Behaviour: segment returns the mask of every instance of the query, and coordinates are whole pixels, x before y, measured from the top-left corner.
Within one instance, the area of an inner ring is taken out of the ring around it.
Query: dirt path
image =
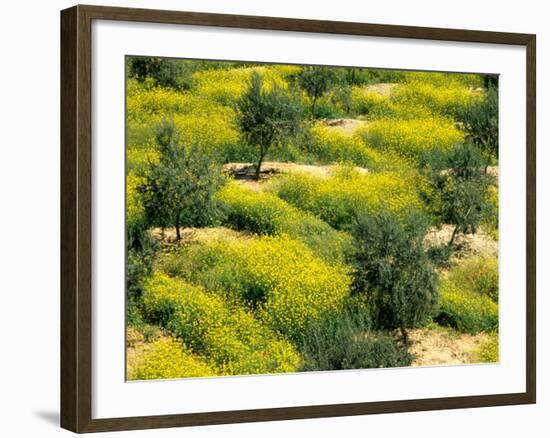
[[[424,328],[414,330],[410,332],[411,346],[411,353],[416,356],[412,364],[414,366],[452,365],[478,363],[476,352],[480,345],[488,339],[488,335],[482,333],[474,335],[455,333],[445,329],[441,329],[437,328],[433,329]]]

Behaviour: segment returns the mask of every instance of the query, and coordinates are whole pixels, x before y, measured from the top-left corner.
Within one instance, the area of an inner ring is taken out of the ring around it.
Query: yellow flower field
[[[360,68],[267,65],[239,62],[168,60],[128,57],[126,102],[127,132],[126,157],[127,307],[128,333],[139,334],[140,342],[128,341],[128,379],[133,380],[163,379],[299,372],[427,364],[428,359],[415,356],[423,351],[421,334],[444,333],[449,342],[464,336],[478,336],[477,349],[461,353],[466,363],[498,361],[498,256],[492,248],[498,248],[498,184],[494,175],[498,165],[498,118],[494,110],[498,80],[491,76],[444,73],[386,71]]]

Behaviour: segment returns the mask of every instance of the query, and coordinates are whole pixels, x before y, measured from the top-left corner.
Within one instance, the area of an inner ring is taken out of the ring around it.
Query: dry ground
[[[364,87],[365,92],[374,92],[382,96],[389,97],[394,87],[398,86],[400,84],[394,83],[380,83],[376,84],[370,85]]]
[[[465,334],[461,334],[442,328],[427,328],[417,329],[410,332],[411,345],[410,350],[416,357],[412,364],[414,366],[427,366],[446,365],[469,364],[479,362],[476,355],[476,351],[482,343],[488,340],[488,334],[480,333],[475,335]]]
[[[310,165],[287,162],[265,161],[262,165],[262,172],[259,180],[253,179],[255,167],[255,163],[228,163],[223,166],[223,171],[228,174],[234,175],[237,181],[245,186],[254,190],[259,191],[263,189],[265,184],[275,175],[293,173],[305,173],[316,176],[323,177],[328,177],[332,175],[337,165]],[[368,173],[368,169],[361,167],[355,167],[356,171],[363,174]]]
[[[451,262],[455,262],[468,256],[479,255],[493,256],[498,257],[498,242],[494,240],[489,236],[481,228],[474,234],[464,235],[460,234],[455,237],[455,242],[459,249],[455,252],[451,258]],[[428,233],[425,240],[428,245],[433,246],[438,246],[448,244],[455,226],[449,225],[444,225],[439,228],[432,228]]]
[[[134,368],[139,362],[142,356],[148,353],[151,349],[154,341],[167,335],[160,329],[151,326],[147,338],[141,333],[133,327],[127,327],[126,338],[126,358],[127,376],[131,375]]]
[[[332,119],[325,122],[325,124],[329,127],[344,133],[352,135],[358,127],[366,126],[367,122],[363,120],[355,119],[349,119],[344,118],[340,119]]]
[[[225,227],[219,227],[197,228],[187,227],[189,228],[180,228],[181,242],[183,243],[187,243],[195,241],[203,241],[219,239],[227,240],[231,239],[238,240],[248,239],[252,237],[251,233],[235,231]],[[163,229],[159,228],[154,228],[151,232],[152,237],[161,242],[168,243],[172,243],[176,241],[176,229],[173,227]]]

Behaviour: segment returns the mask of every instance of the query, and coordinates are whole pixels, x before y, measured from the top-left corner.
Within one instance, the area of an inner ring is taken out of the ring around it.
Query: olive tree
[[[328,92],[332,85],[338,81],[337,73],[334,68],[313,66],[305,66],[298,75],[298,84],[307,94],[311,101],[311,115],[314,120],[316,117],[316,106],[318,99]]]
[[[268,87],[264,86],[260,75],[254,71],[247,89],[237,103],[237,124],[247,144],[251,147],[258,148],[258,160],[255,171],[255,178],[259,179],[262,163],[268,151],[272,146],[284,143],[289,137],[297,134],[301,127],[303,116],[299,101],[290,93],[274,82]]]
[[[144,82],[149,78],[155,86],[167,87],[177,90],[190,89],[192,82],[192,74],[196,68],[196,63],[182,60],[152,57],[129,57],[127,62],[128,76],[136,78],[139,82]]]
[[[427,221],[423,213],[411,212],[404,218],[399,218],[394,214],[386,210],[376,213],[363,213],[354,220],[353,229],[355,251],[352,260],[355,293],[366,294],[371,309],[373,320],[377,328],[390,330],[399,329],[405,347],[409,344],[408,329],[424,324],[434,313],[437,302],[437,277],[423,244],[427,229]]]
[[[492,160],[498,158],[498,147],[499,143],[498,134],[498,88],[489,84],[486,95],[483,99],[459,111],[457,119],[463,124],[468,139],[481,150],[484,155],[485,160],[484,167],[486,172],[488,167]]]
[[[467,144],[456,146],[447,157],[445,161],[444,169],[432,171],[432,182],[436,192],[440,195],[435,204],[435,212],[442,223],[455,225],[447,246],[452,246],[458,233],[468,234],[476,232],[481,223],[493,213],[493,208],[489,200],[490,176],[483,171],[485,162],[478,148],[473,145]]]
[[[145,174],[143,183],[139,188],[142,197],[146,220],[149,225],[164,227],[172,226],[176,228],[176,239],[181,240],[180,227],[188,227],[193,226],[200,227],[212,223],[218,214],[218,207],[214,195],[223,182],[219,165],[211,160],[207,155],[201,152],[196,144],[189,147],[179,144],[177,132],[173,124],[165,122],[158,127],[156,138],[160,153],[159,161],[150,163],[148,170]]]

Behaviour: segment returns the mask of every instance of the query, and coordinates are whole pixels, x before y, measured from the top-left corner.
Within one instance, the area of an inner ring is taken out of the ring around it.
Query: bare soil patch
[[[395,87],[399,84],[393,83],[380,83],[376,84],[370,85],[364,87],[365,92],[373,92],[385,97],[389,97],[394,87]]]
[[[225,227],[220,227],[198,228],[189,227],[187,228],[180,228],[181,243],[189,243],[199,241],[204,241],[220,239],[221,240],[236,240],[249,239],[253,235],[249,233],[236,231]],[[176,242],[176,229],[173,227],[163,229],[159,228],[154,228],[151,232],[152,237],[161,242],[166,243],[172,243]]]
[[[498,257],[498,242],[494,240],[481,229],[478,229],[477,233],[465,235],[460,234],[454,239],[458,249],[454,253],[451,258],[451,262],[456,262],[461,259],[471,256],[478,255],[485,255]],[[426,236],[425,243],[430,246],[442,246],[447,244],[450,240],[454,227],[451,225],[443,225],[439,228],[432,228]]]
[[[151,351],[154,341],[163,338],[168,338],[166,334],[159,328],[151,327],[149,328],[146,336],[135,328],[133,327],[127,327],[126,336],[126,357],[127,375],[130,376],[132,371],[144,355]]]
[[[478,363],[480,362],[476,355],[476,351],[483,342],[487,341],[489,335],[482,333],[474,335],[457,333],[443,328],[423,328],[414,330],[410,332],[411,347],[411,353],[416,356],[411,365],[416,366],[453,365]]]
[[[263,185],[273,177],[280,174],[297,173],[305,173],[320,177],[330,177],[334,172],[336,165],[314,165],[300,164],[289,162],[283,162],[267,161],[262,164],[262,169],[259,180],[254,180],[255,164],[251,163],[228,163],[223,166],[223,172],[231,175],[240,183],[252,189],[259,191],[263,189]],[[353,168],[358,172],[364,174],[368,173],[368,169],[360,167]]]
[[[328,127],[339,131],[346,134],[352,135],[358,128],[366,125],[367,123],[366,121],[357,119],[349,119],[344,118],[340,119],[335,119],[327,120],[325,123]]]

